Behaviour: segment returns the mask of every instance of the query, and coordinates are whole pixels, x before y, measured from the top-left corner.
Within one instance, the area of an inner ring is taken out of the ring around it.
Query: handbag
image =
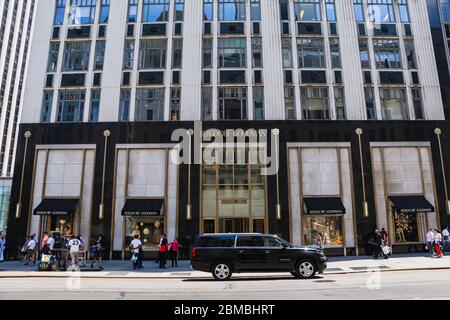
[[[131,258],[131,261],[134,263],[136,263],[139,257],[139,254],[138,253],[134,253]]]

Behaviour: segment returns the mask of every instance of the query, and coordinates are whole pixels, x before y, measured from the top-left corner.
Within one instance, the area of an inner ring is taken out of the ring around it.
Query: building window
[[[408,0],[398,0],[398,3],[400,15],[400,19],[402,23],[408,23],[410,22],[408,4]]]
[[[251,0],[250,4],[251,12],[251,20],[254,21],[260,21],[261,19],[261,7],[260,0]]]
[[[325,0],[326,5],[327,19],[329,22],[337,21],[336,14],[335,0]]]
[[[294,6],[296,18],[297,21],[321,21],[322,19],[321,11],[320,6],[320,0],[295,0],[294,2]]]
[[[450,22],[450,4],[449,0],[440,0],[440,4],[442,15],[442,20],[445,22]]]
[[[408,120],[407,103],[405,89],[401,88],[395,88],[391,89],[380,89],[380,96],[383,116],[383,120]]]
[[[359,39],[359,43],[360,57],[361,65],[363,69],[371,69],[370,56],[369,50],[368,41],[367,39]]]
[[[147,88],[145,89],[137,89],[136,98],[136,121],[164,121],[164,112],[165,88]]]
[[[394,212],[394,217],[393,217],[395,233],[395,237],[396,243],[410,243],[419,242],[419,232],[418,215],[417,213],[413,214],[409,214],[401,213]]]
[[[139,56],[139,63],[140,69],[164,69],[166,66],[166,56],[167,40],[159,39],[141,39],[140,43]]]
[[[57,122],[82,122],[83,120],[84,109],[85,99],[85,91],[67,91],[61,90],[59,93],[58,114],[57,118]]]
[[[422,98],[421,89],[419,88],[412,88],[412,96],[414,109],[415,115],[416,120],[425,120],[425,116],[424,115]]]
[[[288,21],[290,20],[289,9],[289,4],[288,0],[280,0],[280,15],[281,21]]]
[[[202,120],[206,121],[210,121],[213,120],[212,117],[212,88],[210,87],[206,87],[202,88],[202,99],[201,103],[202,111]]]
[[[51,114],[53,99],[53,91],[44,91],[42,108],[41,117],[41,122],[44,123],[49,123],[51,120]]]
[[[364,22],[365,20],[363,2],[362,4],[362,0],[354,0],[353,3],[355,18],[356,22]]]
[[[298,38],[297,41],[299,68],[326,68],[324,49],[324,40],[322,39],[302,38]]]
[[[399,42],[400,41],[396,39],[392,40],[388,39],[374,39],[373,42],[377,67],[379,69],[402,69],[401,56]]]
[[[254,87],[253,90],[253,94],[254,114],[254,120],[264,120],[264,88],[262,87]]]
[[[326,120],[330,119],[329,112],[329,99],[328,88],[318,88],[308,87],[310,88],[302,87],[301,90],[301,103],[303,111],[303,116],[305,120]]]
[[[282,52],[283,64],[283,68],[288,69],[293,68],[293,62],[292,45],[292,41],[290,37],[284,37],[286,38],[282,38]]]
[[[82,24],[94,24],[95,18],[96,0],[71,0],[71,12],[70,17],[71,19],[69,24],[73,25]]]
[[[370,21],[378,23],[392,23],[396,22],[394,9],[393,0],[368,0],[368,9],[369,17]]]
[[[213,46],[213,40],[211,39],[203,39],[203,68],[212,68],[212,64]]]
[[[104,61],[105,53],[105,49],[106,41],[102,40],[97,40],[96,44],[95,53],[95,63],[94,70],[103,70]]]
[[[92,90],[91,93],[91,105],[89,119],[90,122],[98,122],[99,118],[100,101],[101,97],[101,91],[99,90]]]
[[[122,89],[120,93],[120,98],[119,117],[119,121],[129,121],[129,116],[131,97],[131,90],[129,89]]]
[[[219,68],[246,68],[246,38],[223,38],[219,40],[218,48],[219,58]]]
[[[135,40],[133,39],[131,40],[125,40],[124,56],[123,67],[124,70],[132,70],[133,68],[134,62],[134,58]]]
[[[364,87],[365,98],[367,115],[367,119],[370,120],[376,120],[376,116],[375,107],[374,96],[373,89],[374,88],[366,86],[368,87]]]
[[[137,22],[138,6],[138,1],[140,0],[129,0],[128,13],[128,22]]]
[[[332,68],[335,69],[340,69],[341,67],[340,49],[339,44],[339,39],[335,38],[331,38],[329,41],[330,45],[330,49]]]
[[[183,21],[184,19],[184,0],[176,0],[175,3],[175,8],[174,21]]]
[[[295,92],[294,87],[285,87],[284,90],[284,100],[285,106],[286,120],[296,120],[295,96]]]
[[[252,40],[252,60],[253,68],[262,68],[263,66],[262,47],[262,38],[260,37],[253,37]]]
[[[417,69],[414,41],[413,40],[405,39],[404,41],[405,47],[405,51],[408,65],[408,69]]]
[[[108,23],[109,18],[110,4],[110,0],[101,0],[100,15],[99,22],[100,24],[104,24]]]
[[[345,97],[344,88],[336,87],[338,88],[334,88],[335,103],[336,115],[336,119],[339,120],[345,120],[346,118],[345,101]]]
[[[203,0],[203,20],[206,21],[213,21],[214,17],[213,11],[214,13],[213,4],[213,0]]]
[[[244,0],[219,0],[218,7],[219,5],[219,21],[246,21],[246,5]]]
[[[142,17],[143,22],[164,22],[168,21],[170,0],[143,0],[143,19]]]
[[[170,117],[171,121],[176,121],[180,120],[181,99],[181,88],[177,87],[171,89],[170,106]]]
[[[226,88],[219,88],[219,120],[247,120],[247,88],[238,88],[228,87]]]
[[[173,55],[172,60],[172,67],[173,69],[177,69],[182,68],[183,45],[183,39],[174,39],[173,42],[173,46],[172,51]]]
[[[161,234],[163,234],[165,229],[164,218],[163,216],[159,217],[126,217],[125,222],[126,235],[125,239],[125,243],[129,244],[133,240],[135,235],[139,235],[142,243],[142,250],[146,252],[150,251],[154,251],[159,245]]]
[[[318,234],[322,234],[323,238],[323,245],[328,247],[333,246],[342,246],[344,242],[342,230],[343,230],[343,216],[325,216],[316,215],[312,216],[304,216],[304,228],[303,226],[304,241],[303,245],[315,245]]]
[[[59,54],[60,42],[51,42],[50,45],[49,55],[47,71],[50,72],[56,72],[57,70],[58,60]]]
[[[75,42],[65,42],[63,65],[63,71],[84,71],[88,70],[89,65],[89,61],[91,42],[89,41],[79,41]]]
[[[66,4],[66,0],[56,0],[55,14],[54,17],[54,25],[62,25],[64,24],[65,10]]]

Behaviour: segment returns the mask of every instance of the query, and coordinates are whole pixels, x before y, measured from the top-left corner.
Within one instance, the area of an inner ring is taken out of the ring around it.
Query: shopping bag
[[[382,246],[382,250],[385,255],[389,255],[391,252],[391,248],[388,246]]]

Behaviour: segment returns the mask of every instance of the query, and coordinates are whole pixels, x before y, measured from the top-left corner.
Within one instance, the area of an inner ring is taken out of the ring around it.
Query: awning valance
[[[393,205],[394,209],[397,213],[422,213],[435,212],[435,208],[422,194],[417,196],[390,196],[389,198]]]
[[[164,199],[128,199],[125,204],[122,210],[122,216],[163,216],[163,211]]]
[[[42,216],[64,216],[74,214],[77,206],[78,206],[79,200],[77,199],[43,199],[42,201],[34,211],[33,215]]]
[[[341,198],[337,197],[329,197],[325,198],[320,197],[320,198],[304,198],[305,209],[306,209],[305,213],[309,215],[336,215],[345,214],[346,210]]]

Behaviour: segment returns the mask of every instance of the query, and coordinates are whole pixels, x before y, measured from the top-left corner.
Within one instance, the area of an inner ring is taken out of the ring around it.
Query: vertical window
[[[105,49],[106,41],[102,40],[97,40],[96,44],[95,53],[95,70],[103,70],[104,61],[105,53]]]
[[[281,21],[288,21],[290,20],[289,9],[289,4],[288,0],[280,0],[280,11]]]
[[[91,42],[89,41],[78,41],[74,42],[66,42],[64,50],[63,71],[84,71],[88,70],[89,65],[89,61]]]
[[[170,120],[172,121],[176,121],[180,120],[180,116],[181,98],[181,88],[177,87],[171,89],[170,106]]]
[[[101,0],[100,15],[99,22],[100,24],[104,24],[108,23],[109,18],[110,6],[110,0]]]
[[[51,42],[50,45],[49,56],[47,70],[49,72],[56,72],[57,68],[58,58],[59,54],[60,42]]]
[[[329,114],[329,99],[328,88],[314,88],[312,87],[308,88],[304,87],[301,90],[301,103],[303,111],[303,115],[305,120],[326,120],[330,119]]]
[[[393,0],[368,0],[368,9],[369,17],[370,21],[378,23],[391,23],[396,22],[395,14],[394,9]]]
[[[336,117],[337,120],[344,120],[346,119],[345,102],[345,97],[344,88],[334,88],[335,101]]]
[[[140,69],[164,69],[166,65],[166,51],[167,45],[166,40],[160,39],[143,39],[140,41],[139,58],[139,65]]]
[[[254,87],[253,90],[253,94],[254,114],[254,120],[264,120],[264,88],[262,87]]]
[[[213,52],[212,54],[213,47],[212,49],[213,44],[213,40],[211,39],[203,39],[203,68],[212,68],[212,58]]]
[[[99,118],[99,112],[101,95],[101,91],[99,90],[92,90],[91,93],[91,105],[89,119],[90,122],[98,122]]]
[[[181,39],[174,39],[173,42],[173,46],[172,50],[173,54],[172,61],[172,68],[174,69],[181,68],[182,66],[183,46],[183,40]]]
[[[252,40],[252,60],[253,68],[262,68],[263,64],[262,51],[262,38],[260,37],[253,37]]]
[[[42,107],[41,116],[41,122],[44,123],[49,123],[51,119],[51,114],[53,98],[53,91],[44,91]]]
[[[184,19],[184,0],[176,0],[175,3],[175,8],[174,21],[183,21]]]
[[[327,19],[329,22],[337,21],[336,14],[335,0],[325,0],[326,5]]]
[[[295,92],[293,87],[285,87],[284,90],[284,99],[286,116],[286,120],[296,120],[295,98]]]
[[[219,0],[219,21],[246,21],[246,7],[245,0]]]
[[[408,0],[398,0],[398,3],[400,15],[400,21],[403,23],[408,23],[410,22],[408,4]]]
[[[261,7],[260,0],[251,0],[250,4],[251,12],[251,20],[254,21],[260,21],[261,19]]]
[[[416,120],[425,120],[425,118],[423,108],[423,104],[422,100],[421,89],[419,88],[412,88],[412,96],[414,109],[415,115]]]
[[[321,11],[320,6],[320,0],[295,0],[294,3],[295,12],[297,21],[321,21],[322,19]]]
[[[131,90],[129,89],[122,89],[120,95],[119,119],[119,121],[129,121],[129,116],[131,97]]]
[[[324,47],[324,39],[300,38],[297,41],[298,54],[299,68],[326,68],[325,60]]]
[[[131,40],[125,40],[124,56],[123,67],[124,70],[132,70],[133,68],[134,60],[134,56],[135,40],[133,39]]]
[[[415,53],[414,41],[413,40],[405,39],[404,41],[405,47],[405,51],[408,65],[408,69],[417,69]]]
[[[203,20],[206,21],[211,21],[214,19],[213,8],[213,0],[203,0]]]
[[[64,21],[65,14],[66,0],[56,0],[55,14],[54,17],[54,25],[63,25]]]
[[[367,119],[370,120],[376,120],[375,106],[373,89],[374,88],[366,86],[368,87],[364,87],[365,98],[367,114]]]
[[[378,39],[374,39],[373,42],[377,67],[379,69],[402,69],[400,48],[399,45],[399,40]]]
[[[71,0],[71,5],[70,24],[74,25],[79,24],[94,24],[95,18],[96,0]]]
[[[292,46],[292,42],[290,37],[284,37],[286,38],[282,38],[282,48],[283,68],[287,69],[292,68],[293,68],[293,59]]]
[[[408,120],[407,103],[405,89],[401,88],[395,88],[389,89],[385,88],[380,90],[381,106],[382,106],[383,120]]]
[[[219,120],[247,120],[247,88],[242,87],[238,88],[226,87],[228,88],[219,88]]]
[[[212,119],[212,88],[210,87],[204,87],[201,89],[202,91],[201,95],[202,99],[201,103],[202,111],[202,120],[207,121],[211,121]]]
[[[368,40],[364,38],[365,39],[361,38],[360,40],[359,38],[359,43],[360,57],[361,65],[363,69],[371,69],[370,57],[368,44]]]
[[[339,39],[337,38],[331,38],[329,42],[330,44],[330,50],[331,58],[332,68],[336,69],[340,69],[341,67],[340,49],[339,44]]]
[[[169,13],[169,8],[170,0],[143,0],[143,19],[142,17],[143,22],[164,22],[168,21]]]
[[[355,17],[356,22],[364,22],[365,20],[363,2],[362,4],[362,0],[353,0],[353,4]]]
[[[69,91],[61,90],[59,94],[58,113],[57,118],[57,122],[82,122],[83,118],[85,99],[85,91]]]
[[[219,40],[218,48],[219,54],[219,68],[246,68],[246,38],[223,38]]]
[[[138,6],[138,1],[140,0],[129,0],[128,13],[128,22],[137,22]]]
[[[136,121],[164,121],[164,110],[165,88],[147,88],[145,89],[137,89],[136,96]]]

